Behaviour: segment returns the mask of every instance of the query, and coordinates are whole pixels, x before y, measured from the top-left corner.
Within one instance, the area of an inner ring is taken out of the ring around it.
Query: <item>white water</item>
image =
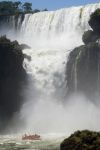
[[[84,31],[90,29],[88,22],[90,14],[96,9],[100,7],[100,3],[96,4],[77,7],[68,8],[50,12],[43,12],[31,15],[26,15],[21,27],[20,32],[16,37],[12,36],[12,38],[17,38],[20,42],[25,43],[31,46],[31,49],[24,50],[23,52],[31,56],[31,61],[24,59],[24,66],[27,71],[30,75],[30,85],[25,94],[25,99],[26,101],[21,110],[20,115],[21,119],[25,121],[25,130],[32,132],[41,133],[54,133],[58,134],[60,133],[69,134],[73,131],[79,129],[86,129],[86,128],[94,130],[99,130],[100,122],[98,120],[98,116],[100,113],[99,109],[93,104],[90,102],[88,102],[84,96],[75,97],[70,99],[70,102],[66,102],[65,107],[61,102],[66,100],[66,94],[67,88],[66,90],[65,72],[66,64],[69,53],[73,48],[82,44],[82,35]],[[10,32],[7,34],[11,36]]]
[[[84,7],[75,7],[64,9],[58,10],[54,12],[45,12],[37,13],[33,15],[26,15],[21,28],[21,33],[20,40],[28,44],[33,48],[29,50],[24,50],[24,54],[25,53],[31,56],[32,59],[29,63],[26,59],[24,65],[25,69],[26,67],[27,72],[33,75],[36,85],[36,87],[42,90],[42,92],[46,90],[47,92],[47,88],[49,89],[49,93],[55,90],[55,85],[57,81],[55,80],[59,79],[58,87],[60,83],[61,86],[60,79],[62,83],[64,79],[64,74],[67,57],[70,51],[68,50],[72,50],[75,47],[80,45],[82,42],[81,38],[84,31],[90,29],[88,22],[90,14],[97,8],[100,8],[100,4],[96,4],[92,5],[88,5]]]

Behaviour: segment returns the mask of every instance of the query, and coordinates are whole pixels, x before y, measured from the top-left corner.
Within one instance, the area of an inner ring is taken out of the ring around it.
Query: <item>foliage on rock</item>
[[[66,139],[61,143],[61,147],[60,150],[100,150],[100,134],[99,132],[95,132],[86,130],[82,131],[77,131],[69,137]]]

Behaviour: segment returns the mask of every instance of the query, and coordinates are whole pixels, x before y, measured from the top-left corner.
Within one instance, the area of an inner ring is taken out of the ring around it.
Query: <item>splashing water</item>
[[[30,49],[24,50],[24,53],[31,56],[31,61],[24,59],[24,66],[27,71],[31,76],[32,80],[30,82],[31,90],[29,90],[29,94],[26,95],[27,99],[26,103],[23,106],[22,111],[21,109],[22,118],[26,119],[27,129],[35,131],[41,133],[56,133],[60,132],[67,133],[72,132],[72,130],[88,128],[92,128],[92,122],[89,124],[91,115],[88,110],[90,105],[86,104],[86,98],[83,96],[72,98],[73,102],[70,107],[67,101],[65,108],[61,102],[66,101],[66,96],[67,88],[66,90],[65,72],[67,59],[70,52],[73,48],[82,44],[82,35],[86,30],[90,29],[88,22],[91,13],[95,11],[95,9],[100,8],[100,3],[97,4],[89,5],[64,9],[58,10],[54,12],[53,11],[49,12],[43,12],[32,15],[26,15],[21,27],[20,33],[24,36],[20,36],[20,39],[33,47]],[[78,111],[76,110],[88,106],[85,114],[84,110],[78,117],[77,115]],[[82,125],[80,117],[82,118],[86,125]],[[37,91],[37,95],[33,93],[34,87]],[[76,100],[79,104],[75,110]],[[76,117],[77,122],[75,127],[75,119]],[[88,117],[82,117],[86,115]],[[94,128],[96,129],[96,125]],[[77,81],[77,79],[74,80]]]
[[[100,113],[99,108],[86,99],[83,95],[76,96],[72,96],[69,100],[66,101],[66,93],[67,91],[65,77],[65,71],[69,53],[73,48],[82,44],[82,35],[86,30],[90,29],[88,22],[90,14],[100,7],[100,3],[97,4],[87,5],[86,6],[74,7],[48,12],[42,12],[31,15],[32,14],[26,14],[19,31],[15,38],[11,30],[6,34],[13,39],[18,39],[19,42],[27,44],[31,46],[31,49],[27,49],[22,52],[32,57],[30,62],[26,58],[23,65],[30,77],[29,82],[29,86],[26,91],[25,96],[25,101],[20,112],[20,118],[25,121],[25,125],[23,125],[23,132],[26,131],[33,132],[41,134],[46,134],[49,136],[56,133],[56,136],[60,134],[67,135],[74,131],[78,129],[84,129],[99,130],[100,125],[100,121],[98,120]],[[20,25],[20,18],[18,23]],[[66,102],[63,104],[64,100]],[[77,79],[74,80],[77,81]]]

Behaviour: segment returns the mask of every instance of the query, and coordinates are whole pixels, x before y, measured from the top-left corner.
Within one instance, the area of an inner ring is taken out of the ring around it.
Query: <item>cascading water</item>
[[[68,134],[75,130],[80,129],[91,129],[99,130],[100,123],[98,119],[100,112],[98,108],[93,104],[88,101],[84,96],[73,97],[67,102],[63,104],[62,102],[66,100],[66,95],[67,91],[65,77],[65,73],[67,58],[70,52],[73,48],[82,44],[82,35],[86,30],[90,29],[88,22],[90,14],[100,7],[100,3],[96,4],[88,5],[85,6],[75,7],[48,12],[42,12],[34,14],[26,14],[16,38],[19,42],[28,44],[32,49],[27,49],[22,52],[32,57],[30,62],[26,58],[23,65],[30,77],[29,81],[30,85],[26,91],[25,98],[25,103],[22,108],[20,114],[21,119],[26,121],[25,124],[26,124],[25,129],[27,131],[39,133],[63,133]],[[8,36],[10,36],[11,30],[8,32]],[[77,78],[77,75],[75,71],[75,78]],[[77,79],[75,79],[75,84],[77,84]],[[20,25],[20,19],[18,23]],[[11,37],[14,38],[14,36]],[[77,87],[77,85],[74,86]]]
[[[83,43],[82,42],[81,38],[84,31],[90,29],[88,22],[90,14],[96,10],[94,9],[100,8],[100,4],[99,3],[97,4],[89,5],[82,7],[75,7],[64,9],[58,10],[54,12],[53,11],[49,12],[44,12],[38,13],[31,15],[25,15],[25,18],[22,24],[20,31],[22,36],[20,36],[21,42],[24,42],[30,45],[33,48],[30,50],[26,50],[23,52],[29,55],[30,55],[32,60],[29,63],[26,59],[24,62],[24,67],[26,68],[27,72],[34,76],[34,80],[36,87],[41,88],[42,92],[46,90],[45,94],[46,92],[47,94],[47,88],[49,92],[49,95],[51,95],[50,91],[54,91],[56,87],[54,85],[58,86],[58,87],[62,85],[61,82],[65,82],[64,74],[66,63],[67,57],[69,53],[74,47],[78,46]]]
[[[64,109],[61,102],[66,100],[66,94],[67,88],[66,90],[65,72],[66,64],[68,55],[73,48],[82,44],[82,35],[86,30],[90,29],[88,22],[91,13],[95,11],[98,8],[100,8],[100,3],[96,4],[88,5],[84,6],[76,7],[58,10],[54,12],[53,11],[49,12],[44,12],[38,13],[31,15],[25,15],[25,17],[20,30],[20,41],[29,44],[31,47],[31,49],[24,50],[24,53],[31,56],[31,61],[25,60],[24,62],[24,66],[27,71],[31,76],[30,90],[29,95],[27,92],[27,101],[23,107],[21,113],[23,118],[27,120],[27,128],[34,131],[39,132],[59,132],[59,126],[57,129],[58,124],[61,126],[60,120],[62,118],[57,116],[63,116],[63,113],[68,113]],[[75,84],[77,84],[77,74],[75,71]],[[62,125],[63,131],[61,132],[65,132],[66,127]],[[66,124],[68,124],[67,116],[65,115]],[[35,87],[37,95],[33,93]],[[50,126],[48,128],[48,122]],[[61,114],[58,112],[62,112]],[[56,122],[52,120],[56,120]],[[74,86],[77,87],[77,85]]]

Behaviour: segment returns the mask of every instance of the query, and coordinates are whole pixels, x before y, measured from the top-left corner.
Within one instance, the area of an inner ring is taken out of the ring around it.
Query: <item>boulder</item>
[[[100,132],[96,132],[85,130],[83,131],[77,131],[69,137],[62,142],[60,146],[60,150],[100,150]]]

